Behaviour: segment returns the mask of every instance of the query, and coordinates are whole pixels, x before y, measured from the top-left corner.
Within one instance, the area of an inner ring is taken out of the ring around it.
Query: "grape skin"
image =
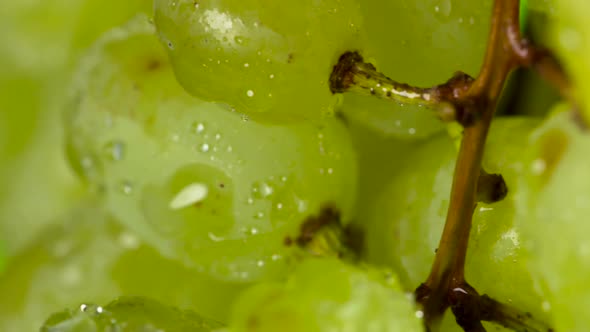
[[[148,13],[151,8],[151,0],[48,0],[44,1],[2,1],[0,12],[0,95],[1,104],[0,119],[0,217],[0,232],[8,254],[12,256],[28,245],[48,222],[55,220],[68,209],[80,191],[80,186],[63,157],[63,126],[62,119],[63,103],[67,95],[66,89],[74,64],[83,50],[105,31],[128,20],[139,12]],[[36,209],[31,209],[31,202],[35,202]],[[14,220],[18,220],[18,227],[14,227]]]
[[[117,331],[126,332],[142,331],[147,332],[167,331],[172,332],[209,332],[222,326],[221,324],[202,317],[190,311],[182,311],[173,307],[169,307],[151,299],[138,297],[122,297],[104,306],[99,306],[91,304],[82,304],[79,309],[69,310],[52,315],[41,328],[41,332],[94,331],[98,332],[102,331],[107,332]]]
[[[311,332],[330,331],[423,331],[421,321],[417,316],[413,303],[401,290],[396,278],[384,271],[355,267],[334,259],[310,259],[300,264],[284,284],[259,284],[243,293],[235,303],[229,331],[236,332],[290,331],[295,332],[307,331]]]
[[[582,115],[586,123],[590,123],[590,113],[588,105],[590,105],[590,81],[587,79],[590,74],[590,63],[587,59],[590,52],[590,31],[587,24],[587,13],[590,12],[590,3],[582,0],[557,0],[553,1],[549,1],[548,7],[555,7],[555,16],[551,17],[549,23],[551,34],[551,44],[562,61],[565,68],[572,81],[574,88],[574,93],[576,100],[582,104]]]
[[[223,280],[246,282],[280,277],[287,267],[291,250],[283,244],[285,236],[294,236],[307,216],[315,214],[327,203],[341,210],[342,220],[347,223],[353,215],[356,180],[356,161],[346,129],[334,118],[318,124],[299,123],[282,126],[256,123],[235,112],[225,112],[223,105],[204,102],[186,94],[176,83],[166,56],[146,18],[139,17],[124,28],[114,30],[102,38],[84,60],[76,78],[76,86],[68,119],[70,124],[69,155],[74,167],[104,199],[112,213],[143,239],[155,246],[167,257],[179,260],[188,266]],[[207,187],[207,194],[193,202],[171,205],[185,189],[195,185]]]
[[[0,276],[0,290],[3,295],[0,299],[0,331],[37,331],[47,317],[56,310],[88,302],[104,303],[120,296],[145,296],[169,305],[190,309],[219,321],[227,320],[229,303],[248,285],[222,282],[184,267],[180,262],[163,257],[154,247],[141,240],[138,236],[108,214],[99,202],[92,200],[79,205],[56,222],[60,226],[50,226],[45,228],[42,236],[7,264],[5,273]]]
[[[587,225],[586,220],[590,209],[589,199],[590,178],[587,171],[587,159],[590,136],[571,121],[571,115],[566,111],[552,116],[531,134],[531,141],[528,162],[525,166],[532,171],[523,179],[531,189],[527,193],[520,196],[520,223],[524,233],[530,240],[528,245],[532,260],[530,264],[532,273],[537,284],[549,296],[542,304],[543,309],[552,314],[556,331],[585,331],[588,326],[587,309],[589,305],[590,291],[587,281],[590,276],[590,261],[588,253]]]
[[[187,91],[203,100],[226,102],[237,110],[259,120],[286,123],[304,119],[315,120],[331,115],[336,99],[329,90],[327,79],[340,54],[349,49],[355,49],[362,45],[362,21],[356,0],[307,0],[291,1],[287,5],[270,0],[257,0],[235,1],[229,0],[199,1],[197,6],[192,0],[155,0],[155,20],[160,38],[170,57],[178,80]]]

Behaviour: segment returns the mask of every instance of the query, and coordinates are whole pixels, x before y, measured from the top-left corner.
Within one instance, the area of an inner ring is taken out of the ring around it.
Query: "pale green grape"
[[[156,332],[160,331],[177,332],[209,332],[221,327],[219,323],[206,319],[191,311],[183,311],[176,308],[167,306],[151,299],[138,297],[122,297],[104,306],[100,306],[92,304],[81,304],[78,309],[64,311],[53,315],[47,320],[40,332],[88,332],[92,331],[101,332]]]
[[[334,259],[310,259],[301,264],[284,284],[259,284],[244,292],[235,304],[229,330],[235,332],[247,331],[251,332],[258,331],[312,332],[327,331],[408,331],[423,331],[419,313],[414,307],[408,295],[402,292],[396,278],[392,275],[382,271],[354,267]]]
[[[398,81],[418,86],[430,86],[442,83],[451,77],[455,71],[462,71],[472,76],[476,76],[484,56],[493,0],[475,1],[437,0],[424,0],[420,1],[406,0],[394,1],[366,0],[360,2],[365,21],[364,25],[369,39],[369,45],[362,50],[363,55],[386,75]]]
[[[530,312],[539,319],[548,319],[541,307],[547,295],[534,284],[528,263],[529,259],[525,246],[527,239],[521,234],[522,227],[517,218],[516,204],[522,192],[530,189],[520,180],[531,171],[525,164],[528,136],[538,121],[520,118],[503,119],[499,117],[492,126],[484,160],[484,168],[488,173],[501,173],[508,185],[508,196],[502,201],[491,204],[479,204],[475,210],[466,265],[466,280],[481,293],[490,295],[497,300],[512,305],[521,310]],[[445,135],[425,143],[402,162],[406,165],[396,175],[371,207],[373,213],[368,218],[367,241],[381,244],[369,246],[369,259],[374,262],[393,265],[400,274],[401,279],[407,289],[413,289],[427,278],[443,228],[448,208],[454,167],[457,151],[452,141]],[[452,319],[446,322],[453,325]]]
[[[63,128],[61,121],[64,100],[67,94],[64,88],[70,78],[72,63],[76,61],[76,56],[100,34],[114,25],[119,24],[141,11],[148,12],[151,6],[151,0],[132,0],[128,1],[106,0],[48,0],[44,1],[0,1],[0,110],[0,192],[0,236],[5,242],[8,253],[12,255],[25,246],[48,221],[55,219],[66,210],[71,201],[76,199],[78,184],[64,159],[61,144],[63,137]]]
[[[146,296],[166,304],[193,310],[219,321],[227,320],[227,307],[242,290],[244,285],[220,282],[183,266],[178,262],[164,258],[152,247],[107,214],[102,207],[96,206],[96,202],[90,202],[74,209],[68,216],[61,218],[62,225],[46,228],[43,235],[32,245],[10,261],[0,279],[0,331],[37,331],[47,317],[53,312],[89,301],[96,303],[104,303],[122,295],[133,296]]]
[[[113,214],[166,256],[221,279],[248,281],[282,275],[291,249],[283,244],[285,236],[296,236],[300,224],[309,216],[318,214],[323,206],[330,205],[341,211],[342,221],[348,221],[352,218],[356,180],[356,163],[347,131],[335,118],[318,124],[302,123],[279,126],[259,124],[235,112],[225,112],[222,105],[204,102],[190,96],[177,84],[166,55],[146,18],[131,23],[125,28],[115,30],[101,40],[85,59],[76,79],[73,110],[70,115],[70,156],[75,167],[103,196],[106,204]]]
[[[433,111],[418,105],[402,105],[393,103],[388,100],[384,100],[369,96],[356,95],[352,92],[344,95],[341,111],[349,122],[357,122],[383,135],[404,139],[419,139],[426,138],[445,129],[443,124],[435,115]]]
[[[395,1],[365,0],[359,1],[364,20],[363,27],[368,37],[368,42],[360,50],[365,60],[372,63],[383,73],[396,81],[424,87],[437,85],[446,81],[457,71],[463,71],[472,76],[477,75],[484,55],[491,12],[491,0],[479,1],[435,0],[418,1],[410,0]],[[417,138],[424,137],[443,130],[443,126],[432,111],[417,105],[397,104],[379,100],[371,100],[371,97],[347,94],[344,98],[343,111],[351,119],[365,123],[374,128],[390,135],[409,138]]]
[[[561,113],[552,117],[530,135],[529,142],[528,163],[523,166],[531,171],[523,180],[531,189],[519,196],[519,225],[529,240],[532,262],[532,270],[539,287],[549,294],[549,299],[543,303],[543,308],[553,314],[556,331],[585,331],[590,323],[586,310],[590,305],[590,289],[588,282],[590,275],[590,243],[587,236],[589,231],[587,220],[590,210],[590,176],[588,171],[590,144],[590,136],[573,122],[569,113]]]
[[[590,11],[590,2],[583,0],[554,0],[556,14],[553,19],[552,28],[554,40],[553,44],[558,54],[563,61],[563,64],[573,81],[575,89],[574,93],[576,98],[581,102],[584,116],[586,123],[590,122],[590,80],[587,79],[590,75],[590,61],[588,57],[590,53],[590,29],[587,23],[588,14]]]
[[[336,101],[329,89],[328,80],[333,67],[341,54],[348,50],[358,48],[362,43],[360,33],[362,26],[358,5],[355,0],[302,0],[285,3],[269,0],[209,0],[196,2],[192,0],[155,0],[155,20],[160,38],[168,50],[177,78],[187,91],[204,100],[225,102],[237,110],[260,119],[289,122],[295,119],[317,119],[332,113]]]

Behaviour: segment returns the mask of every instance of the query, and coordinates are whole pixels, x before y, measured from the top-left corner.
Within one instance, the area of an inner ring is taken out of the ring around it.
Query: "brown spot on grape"
[[[541,148],[539,157],[545,162],[545,168],[543,180],[546,181],[550,179],[568,147],[569,143],[569,139],[566,133],[558,129],[553,129],[545,133],[541,138]]]
[[[163,64],[160,60],[161,59],[154,58],[152,58],[147,60],[145,67],[148,72],[152,72],[157,70],[161,68]]]
[[[290,246],[293,244],[293,241],[291,237],[287,236],[286,236],[283,241],[284,245],[289,247]]]

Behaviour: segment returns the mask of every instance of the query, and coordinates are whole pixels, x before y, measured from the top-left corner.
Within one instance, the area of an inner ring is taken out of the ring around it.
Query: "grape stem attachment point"
[[[333,93],[353,92],[391,100],[401,103],[411,103],[424,105],[435,110],[438,116],[445,121],[458,121],[464,128],[463,137],[456,163],[446,222],[430,273],[426,281],[415,290],[416,300],[423,308],[426,329],[433,329],[446,310],[450,308],[455,316],[458,324],[466,331],[475,332],[485,331],[481,321],[491,321],[517,331],[553,331],[547,325],[516,309],[496,301],[485,295],[480,295],[465,281],[464,268],[474,209],[479,201],[494,200],[494,191],[490,197],[485,189],[486,183],[499,186],[499,196],[505,195],[506,185],[498,179],[482,171],[481,166],[486,140],[499,98],[509,73],[520,67],[532,68],[552,84],[564,98],[574,105],[569,80],[558,62],[548,50],[536,46],[528,39],[522,36],[519,21],[519,0],[495,0],[494,4],[486,53],[479,75],[474,79],[463,73],[458,73],[445,83],[429,88],[419,88],[397,82],[378,72],[372,64],[363,62],[361,55],[356,52],[347,52],[341,56],[330,77],[330,88]]]

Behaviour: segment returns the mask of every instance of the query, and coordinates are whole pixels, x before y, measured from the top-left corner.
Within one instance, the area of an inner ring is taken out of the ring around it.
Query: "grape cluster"
[[[26,1],[0,5],[1,41],[14,47],[0,46],[0,63],[8,68],[0,77],[0,96],[4,107],[25,112],[0,112],[0,186],[0,249],[0,331],[201,331],[223,332],[270,331],[419,331],[438,323],[441,331],[461,331],[461,316],[448,313],[434,324],[413,293],[431,274],[452,199],[454,171],[463,150],[462,131],[473,123],[444,123],[431,104],[449,102],[429,93],[447,84],[457,97],[475,80],[486,55],[494,1],[440,0],[301,0],[290,3],[267,0],[211,0],[51,1],[36,6]],[[519,98],[518,76],[507,88],[498,113],[538,115],[498,116],[493,120],[485,146],[464,269],[468,283],[494,305],[501,317],[483,325],[489,330],[528,329],[534,331],[584,331],[590,323],[584,312],[590,305],[590,250],[584,221],[590,206],[590,178],[587,171],[588,132],[590,31],[584,23],[590,7],[582,0],[530,1],[527,21],[546,23],[550,35],[546,39],[572,78],[571,85],[559,91],[566,101],[555,105]],[[334,91],[330,77],[346,52],[356,55],[383,82],[395,78],[393,88],[371,83],[369,73],[355,90]],[[392,104],[392,93],[404,96]],[[433,103],[405,102],[414,98]],[[541,93],[534,86],[526,94]]]

